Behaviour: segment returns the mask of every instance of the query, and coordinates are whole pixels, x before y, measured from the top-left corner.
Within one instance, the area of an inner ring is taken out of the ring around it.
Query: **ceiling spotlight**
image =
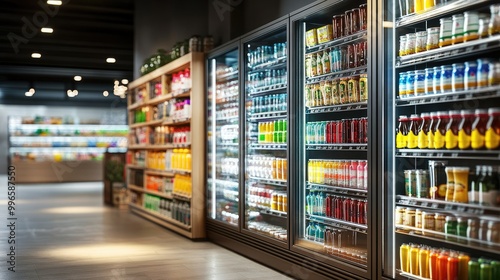
[[[119,81],[117,80],[115,80],[114,85],[117,86],[119,85]]]
[[[34,94],[35,93],[35,89],[34,88],[30,88],[29,91],[29,93]]]
[[[80,76],[74,76],[74,80],[77,81],[81,81],[82,79],[82,77]]]
[[[48,0],[47,3],[47,4],[51,5],[55,5],[58,6],[62,5],[62,1],[50,0]]]
[[[116,59],[114,58],[107,58],[106,61],[108,63],[115,63],[116,61]]]
[[[108,91],[103,91],[103,96],[106,97],[110,94],[109,93]]]
[[[53,29],[51,28],[43,27],[45,28],[41,28],[41,32],[44,33],[53,33]]]
[[[127,80],[129,79],[122,79],[121,82],[123,85],[127,85],[129,81]]]
[[[77,96],[78,95],[78,91],[76,90],[73,91],[74,96]]]
[[[41,54],[39,53],[32,53],[31,57],[34,58],[41,58]]]

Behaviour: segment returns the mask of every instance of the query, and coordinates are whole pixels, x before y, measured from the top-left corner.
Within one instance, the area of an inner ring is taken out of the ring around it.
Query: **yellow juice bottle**
[[[430,277],[429,262],[429,251],[428,247],[422,247],[419,252],[419,276],[424,278],[428,278]]]
[[[400,247],[400,260],[401,270],[405,272],[409,272],[409,263],[410,247],[409,245],[404,243]]]

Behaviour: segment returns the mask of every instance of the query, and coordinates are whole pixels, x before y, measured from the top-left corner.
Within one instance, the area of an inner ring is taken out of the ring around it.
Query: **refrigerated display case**
[[[207,155],[208,159],[207,170],[207,214],[210,219],[228,224],[235,228],[239,226],[239,179],[240,171],[239,124],[239,101],[239,46],[234,44],[210,55],[207,62],[208,73],[207,82],[208,87],[207,112]]]
[[[405,6],[403,1],[384,1],[384,20],[391,23],[392,27],[382,30],[386,44],[381,53],[386,55],[380,70],[387,82],[380,87],[385,97],[383,114],[388,124],[385,129],[384,166],[386,174],[390,174],[385,182],[383,199],[384,219],[382,263],[383,276],[398,279],[488,279],[500,279],[500,240],[497,233],[500,224],[499,175],[500,152],[498,142],[498,115],[500,102],[500,64],[498,51],[500,47],[500,18],[498,1],[439,1],[438,6],[432,1],[417,1],[414,7]]]
[[[287,130],[288,116],[287,112],[288,96],[288,87],[287,78],[288,66],[287,43],[288,39],[287,26],[283,24],[272,29],[259,33],[252,37],[242,41],[244,53],[244,73],[245,83],[244,94],[245,100],[244,123],[244,140],[245,176],[244,181],[245,193],[244,212],[245,218],[242,228],[259,236],[281,241],[280,246],[287,246],[288,228],[288,192],[287,175],[288,151]]]

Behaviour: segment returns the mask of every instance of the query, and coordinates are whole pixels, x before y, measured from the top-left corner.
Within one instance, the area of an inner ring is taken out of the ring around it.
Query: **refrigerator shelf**
[[[237,95],[233,95],[218,99],[217,99],[215,104],[216,106],[223,105],[230,103],[235,103],[237,106],[238,99],[238,95],[236,94]]]
[[[220,75],[216,75],[216,80],[217,82],[226,81],[238,78],[238,75],[239,71],[237,70],[233,70],[235,71],[228,72],[224,74]]]
[[[324,81],[328,81],[339,78],[346,78],[352,76],[357,76],[361,74],[366,74],[367,72],[367,66],[362,66],[360,67],[352,68],[336,72],[329,73],[313,77],[308,78],[307,77],[305,85],[316,84]]]
[[[287,84],[285,83],[283,84],[279,84],[268,86],[267,86],[256,88],[252,90],[247,89],[248,96],[251,97],[279,93],[286,92],[287,88]]]
[[[353,103],[337,105],[327,106],[315,107],[311,107],[307,109],[306,114],[312,114],[327,113],[336,112],[347,111],[362,110],[366,110],[367,108],[367,102],[356,102],[358,103]]]
[[[453,92],[436,94],[432,94],[421,96],[417,96],[405,98],[398,98],[396,101],[396,105],[400,107],[405,106],[423,105],[450,102],[463,101],[492,98],[500,97],[500,86],[494,86],[485,88],[465,90]]]
[[[249,71],[247,71],[247,74],[251,74],[257,72],[265,70],[269,70],[285,68],[287,67],[286,62],[286,57],[284,58],[280,58],[279,60],[265,63],[249,68]]]
[[[443,232],[441,232],[408,226],[400,225],[395,225],[396,229],[396,233],[404,235],[415,236],[426,239],[443,242],[444,241],[447,243],[454,245],[472,249],[486,251],[492,253],[498,254],[500,248],[500,244],[477,239],[468,238],[463,236],[453,235],[447,235]],[[426,233],[429,235],[424,235],[421,233]]]
[[[308,181],[307,186],[307,190],[320,191],[324,191],[331,192],[337,194],[342,194],[361,197],[363,198],[367,198],[367,195],[368,191],[363,189],[357,189],[342,187],[327,185],[322,184],[310,183]]]
[[[261,178],[249,176],[249,179],[256,181],[260,183],[273,185],[278,186],[287,186],[287,181],[285,180],[281,180],[271,179]]]
[[[419,198],[400,195],[397,195],[398,205],[403,206],[408,206],[417,207],[435,210],[453,211],[467,214],[471,214],[480,215],[485,213],[485,211],[492,212],[496,212],[500,214],[500,207],[478,205],[478,204],[459,203],[425,198]]]
[[[489,160],[500,160],[500,150],[437,150],[415,149],[397,149],[395,156],[402,158],[426,158],[433,159],[437,158],[456,159],[466,159]]]
[[[401,271],[402,270],[397,270],[397,273],[401,276],[409,279],[422,280],[431,280],[430,278],[426,278],[415,275],[405,272]]]
[[[327,48],[340,46],[359,42],[368,40],[367,39],[367,30],[363,30],[355,34],[347,36],[314,46],[305,48],[307,49],[305,50],[306,54],[309,54],[314,53],[322,50]]]
[[[286,142],[285,144],[272,143],[270,144],[250,144],[249,148],[251,149],[258,150],[283,150],[283,151],[287,150],[287,146]]]
[[[259,209],[259,211],[257,211],[261,214],[270,215],[281,218],[286,218],[288,214],[287,212],[279,211],[277,210],[273,210],[268,207],[263,207],[251,202],[247,202],[247,203],[249,207],[253,207]]]
[[[320,150],[324,151],[329,150],[339,150],[360,151],[367,151],[368,144],[353,144],[347,143],[349,144],[307,144],[306,147],[307,150]]]
[[[275,119],[280,119],[287,118],[287,111],[273,111],[275,112],[258,113],[250,114],[248,118],[249,121],[270,120]]]
[[[191,124],[191,118],[184,118],[182,119],[167,119],[161,124],[166,125],[184,125]]]
[[[459,0],[455,1],[450,1],[446,4],[440,5],[433,8],[421,14],[413,14],[399,18],[396,22],[396,27],[401,27],[422,22],[428,20],[436,18],[440,18],[447,14],[451,14],[463,9],[489,2],[489,0]]]
[[[396,58],[396,68],[400,68],[417,65],[422,63],[440,61],[458,58],[463,58],[467,56],[472,56],[487,51],[492,51],[500,48],[500,35],[495,35],[483,39],[479,39],[467,42],[422,52]]]
[[[249,71],[253,71],[267,69],[265,70],[270,69],[282,67],[286,67],[286,60],[287,60],[286,56],[281,56],[283,57],[280,57],[275,60],[259,64],[255,65],[251,67],[249,65]]]
[[[231,187],[238,188],[238,182],[234,182],[233,180],[217,179],[215,181],[216,184],[225,185],[224,187]],[[206,180],[210,183],[212,183],[213,180],[211,179]]]
[[[367,226],[365,225],[354,223],[327,217],[307,214],[307,218],[306,218],[308,221],[317,222],[327,225],[342,229],[359,232],[360,233],[367,234]]]
[[[216,118],[216,121],[227,122],[237,122],[238,120],[238,116],[230,116],[232,117]]]

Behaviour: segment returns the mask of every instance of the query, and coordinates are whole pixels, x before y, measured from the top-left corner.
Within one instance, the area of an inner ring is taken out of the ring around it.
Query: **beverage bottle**
[[[408,244],[404,243],[400,246],[400,262],[401,270],[404,272],[410,272],[409,263],[410,247]]]
[[[330,217],[331,217],[332,202],[330,194],[327,194],[324,202],[325,210],[325,216]]]
[[[423,278],[429,278],[430,273],[429,270],[429,254],[430,252],[428,247],[424,246],[423,245],[420,249],[419,254],[419,258],[418,256],[419,262],[419,276]]]
[[[352,119],[351,121],[350,138],[350,143],[359,143],[359,126],[360,124],[358,119]]]
[[[409,129],[408,124],[408,120],[407,116],[403,115],[399,116],[399,121],[397,130],[396,135],[396,148],[402,149],[407,147],[408,135],[409,131],[407,130]]]
[[[419,262],[418,257],[419,259],[419,253],[420,249],[419,248],[416,244],[412,244],[410,247],[410,251],[409,258],[410,260],[409,271],[410,269],[409,273],[415,275],[419,275]]]
[[[325,135],[325,140],[326,144],[330,144],[333,143],[332,139],[332,135],[331,130],[333,125],[333,121],[328,121],[326,122]]]
[[[334,186],[338,186],[339,165],[339,161],[336,160],[332,162],[332,167],[330,185]]]
[[[462,110],[460,111],[461,117],[461,121],[459,125],[458,132],[458,145],[459,149],[463,150],[470,149],[471,147],[471,137],[472,125],[474,121],[474,111],[472,110]]]
[[[478,279],[485,280],[494,280],[492,276],[492,268],[490,263],[481,263],[480,266],[480,278]]]
[[[319,243],[324,243],[324,230],[323,226],[318,223],[316,226],[315,237],[315,239],[314,240]]]
[[[325,131],[326,133],[326,123],[325,121],[321,121],[320,123],[319,121],[319,144],[325,144],[326,142]]]
[[[438,257],[437,264],[437,272],[438,278],[436,279],[447,279],[448,258],[448,252],[442,250],[439,255]]]
[[[423,149],[428,148],[428,134],[430,129],[431,121],[432,121],[429,113],[421,113],[420,118],[421,116],[422,121],[420,126],[418,130],[418,145],[417,145],[419,149]]]
[[[312,175],[313,171],[313,162],[312,160],[308,160],[307,169],[308,167],[307,177],[309,182],[312,183],[313,173]]]
[[[488,110],[489,118],[485,135],[485,144],[486,148],[491,150],[493,149],[497,149],[500,145],[500,108],[489,108]]]
[[[323,74],[323,70],[322,53],[320,52],[319,51],[316,55],[316,61],[317,75],[321,75]],[[314,58],[314,55],[313,56]]]
[[[467,255],[462,253],[460,253],[458,257],[458,271],[457,276],[458,274],[458,280],[467,280],[468,278],[468,266],[470,259],[471,258]]]
[[[318,167],[319,169],[317,175],[318,173],[318,177],[317,182],[320,184],[324,184],[325,174],[325,161],[319,161],[318,163]]]
[[[310,240],[314,240],[315,236],[315,232],[316,228],[314,224],[315,223],[309,223],[307,227],[306,228],[306,239]]]
[[[446,129],[445,140],[445,145],[446,149],[454,149],[458,148],[458,140],[459,126],[461,122],[461,112],[457,110],[454,110],[449,112],[450,121],[447,125]]]
[[[350,174],[349,179],[350,177],[349,187],[352,188],[357,188],[357,179],[358,161],[352,160],[350,162]]]
[[[436,249],[432,249],[430,250],[429,259],[429,278],[433,280],[439,280],[439,277],[437,269],[438,263],[439,251]]]
[[[434,148],[437,149],[441,149],[445,147],[445,141],[446,129],[450,119],[448,112],[444,111],[442,111],[437,113],[438,118],[438,122],[436,128],[434,132]]]
[[[445,279],[458,279],[458,265],[459,261],[458,260],[458,256],[454,253],[448,257],[447,272],[447,278]]]
[[[324,184],[329,185],[331,185],[333,172],[333,165],[332,161],[328,161],[326,162],[325,163],[325,177]]]
[[[476,109],[475,112],[476,117],[474,122],[472,126],[471,139],[471,147],[474,149],[483,149],[485,146],[485,137],[488,120],[489,120],[488,111],[484,109]]]
[[[279,126],[279,122],[278,120],[275,120],[271,123],[273,123],[273,136],[272,143],[279,143],[278,135],[280,134]]]
[[[421,126],[422,122],[422,120],[418,114],[412,114],[410,117],[410,122],[408,134],[407,139],[407,148],[414,149],[418,147],[418,138],[419,130]]]
[[[363,189],[367,190],[368,188],[368,165],[366,160],[365,162],[363,176]]]
[[[357,171],[356,176],[357,176],[356,183],[356,188],[359,189],[363,189],[364,187],[364,168],[366,164],[366,162],[362,160],[359,160],[358,163],[357,167]]]
[[[472,280],[473,279],[480,279],[480,265],[478,261],[476,260],[470,260],[468,264],[468,279]]]
[[[436,112],[431,112],[430,114],[431,122],[430,120],[429,130],[427,134],[427,147],[430,149],[434,149],[434,132],[436,129],[438,121],[437,114]]]
[[[312,214],[312,208],[311,197],[311,193],[308,193],[306,197],[306,214],[312,215],[310,214]]]
[[[285,119],[286,120],[282,120],[282,134],[281,141],[282,139],[281,143],[286,143],[287,141],[287,120]]]
[[[273,122],[267,122],[266,136],[266,140],[265,143],[272,143],[273,141],[274,131],[274,127]]]

